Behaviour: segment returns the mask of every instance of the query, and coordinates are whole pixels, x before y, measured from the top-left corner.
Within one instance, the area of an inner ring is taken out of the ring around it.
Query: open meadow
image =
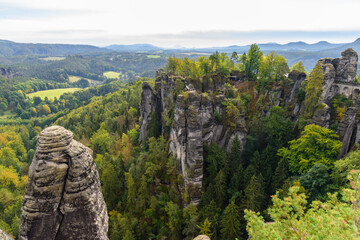
[[[43,99],[45,99],[45,97],[48,97],[48,99],[54,99],[55,97],[58,98],[63,94],[66,93],[72,93],[76,91],[82,90],[82,88],[66,88],[62,89],[56,89],[41,91],[36,92],[28,94],[26,95],[30,98],[39,97]]]

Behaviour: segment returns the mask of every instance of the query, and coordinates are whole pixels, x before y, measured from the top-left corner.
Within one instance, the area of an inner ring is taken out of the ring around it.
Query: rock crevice
[[[29,169],[29,178],[23,199],[19,233],[19,239],[23,240],[28,239],[50,240],[65,239],[107,239],[108,221],[108,217],[105,203],[101,191],[101,187],[96,166],[91,155],[92,151],[80,143],[74,140],[72,132],[58,126],[52,126],[42,131],[38,138],[38,144],[35,155]]]

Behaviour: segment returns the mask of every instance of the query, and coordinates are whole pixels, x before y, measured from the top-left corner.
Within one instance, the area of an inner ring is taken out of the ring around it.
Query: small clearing
[[[58,98],[63,94],[66,93],[72,93],[83,89],[81,88],[66,88],[62,89],[56,89],[41,91],[36,92],[28,94],[26,95],[30,98],[39,97],[42,99],[45,99],[45,97],[48,97],[48,99],[54,99],[55,97]]]

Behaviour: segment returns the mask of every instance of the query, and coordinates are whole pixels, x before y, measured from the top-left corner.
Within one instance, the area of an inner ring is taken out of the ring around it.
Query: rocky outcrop
[[[180,169],[177,169],[184,179],[185,189],[188,192],[192,202],[195,204],[199,203],[201,196],[203,173],[203,143],[202,124],[201,126],[202,119],[200,113],[200,106],[201,96],[195,91],[190,91],[187,96],[179,95],[176,102],[173,126],[170,133],[170,150],[180,162]]]
[[[200,235],[195,238],[192,240],[210,240],[210,238],[208,236],[204,235]]]
[[[38,138],[38,144],[35,155],[29,169],[29,176],[22,204],[19,234],[19,240],[42,240],[83,239],[108,239],[107,235],[108,225],[108,217],[106,207],[101,190],[99,178],[94,161],[91,155],[92,151],[80,143],[74,140],[71,132],[59,126],[52,126],[42,131]]]
[[[327,104],[329,104],[331,100],[335,95],[336,93],[332,87],[335,81],[336,71],[336,70],[333,64],[332,65],[333,59],[331,58],[322,58],[324,59],[320,59],[319,62],[321,65],[323,69],[323,77],[324,75],[323,88],[322,97],[323,101]],[[333,89],[332,90],[332,91],[329,90]]]
[[[306,74],[302,72],[296,71],[298,70],[294,70],[289,73],[288,78],[292,80],[293,81],[293,85],[291,91],[288,101],[288,102],[292,102],[295,100],[296,94],[299,90],[303,81],[306,79]]]
[[[355,80],[357,72],[358,55],[353,49],[349,48],[341,53],[341,57],[340,58],[336,58],[333,60],[333,64],[336,70],[336,76],[335,80],[339,82],[352,82]]]
[[[354,131],[354,129],[356,126],[356,120],[357,108],[351,107],[346,110],[346,111],[339,125],[337,131],[338,136],[339,134],[339,140],[343,143],[340,156],[344,156],[349,150],[352,136]]]
[[[315,112],[313,116],[313,123],[320,126],[324,127],[329,128],[330,124],[330,119],[331,117],[330,112],[331,114],[331,109],[327,104],[323,103]]]
[[[334,82],[341,83],[352,83],[355,79],[357,70],[358,54],[352,49],[347,49],[340,54],[343,55],[339,58],[323,58],[319,60],[319,62],[323,69],[324,74],[323,91],[322,95],[323,101],[327,104],[329,104],[331,100],[338,92],[340,86],[334,86]]]
[[[158,71],[154,89],[153,91],[148,84],[144,84],[141,99],[140,113],[141,117],[140,122],[140,139],[143,143],[149,130],[148,124],[151,120],[152,116],[158,116],[161,122],[163,135],[169,134],[169,150],[179,162],[179,167],[178,172],[182,175],[185,185],[179,187],[188,194],[190,201],[194,204],[198,204],[201,197],[203,173],[203,150],[204,144],[216,143],[229,152],[236,135],[241,142],[241,146],[245,146],[245,138],[247,134],[245,127],[245,118],[243,114],[237,119],[230,119],[235,123],[236,129],[230,129],[220,118],[226,114],[224,103],[226,101],[223,94],[218,94],[211,98],[211,92],[220,87],[216,81],[213,81],[210,89],[210,93],[201,93],[202,87],[197,89],[185,79],[178,76],[170,76],[160,71]],[[175,96],[174,93],[175,89],[184,91],[182,94]],[[168,122],[169,118],[173,120],[169,126]],[[183,89],[178,89],[181,84],[183,84]],[[166,115],[168,119],[164,119]]]
[[[1,75],[5,78],[9,79],[14,77],[14,73],[11,68],[8,68],[0,67],[0,75]]]
[[[139,137],[139,138],[142,143],[145,139],[148,131],[149,125],[153,112],[156,112],[157,100],[155,95],[150,85],[146,82],[145,82],[142,87],[141,100],[140,107],[141,111],[140,114],[140,118]]]
[[[0,229],[0,240],[14,240],[9,236],[4,232],[4,231]]]

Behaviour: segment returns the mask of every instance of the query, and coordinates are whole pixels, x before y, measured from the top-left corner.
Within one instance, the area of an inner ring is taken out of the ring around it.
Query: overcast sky
[[[235,0],[96,0],[0,0],[0,39],[12,40],[17,42],[66,43],[90,44],[100,46],[115,44],[149,43],[164,47],[184,46],[189,47],[202,47],[236,45],[242,45],[253,43],[303,41],[311,43],[323,40],[331,42],[351,42],[360,36],[360,0],[253,0],[249,1]]]

